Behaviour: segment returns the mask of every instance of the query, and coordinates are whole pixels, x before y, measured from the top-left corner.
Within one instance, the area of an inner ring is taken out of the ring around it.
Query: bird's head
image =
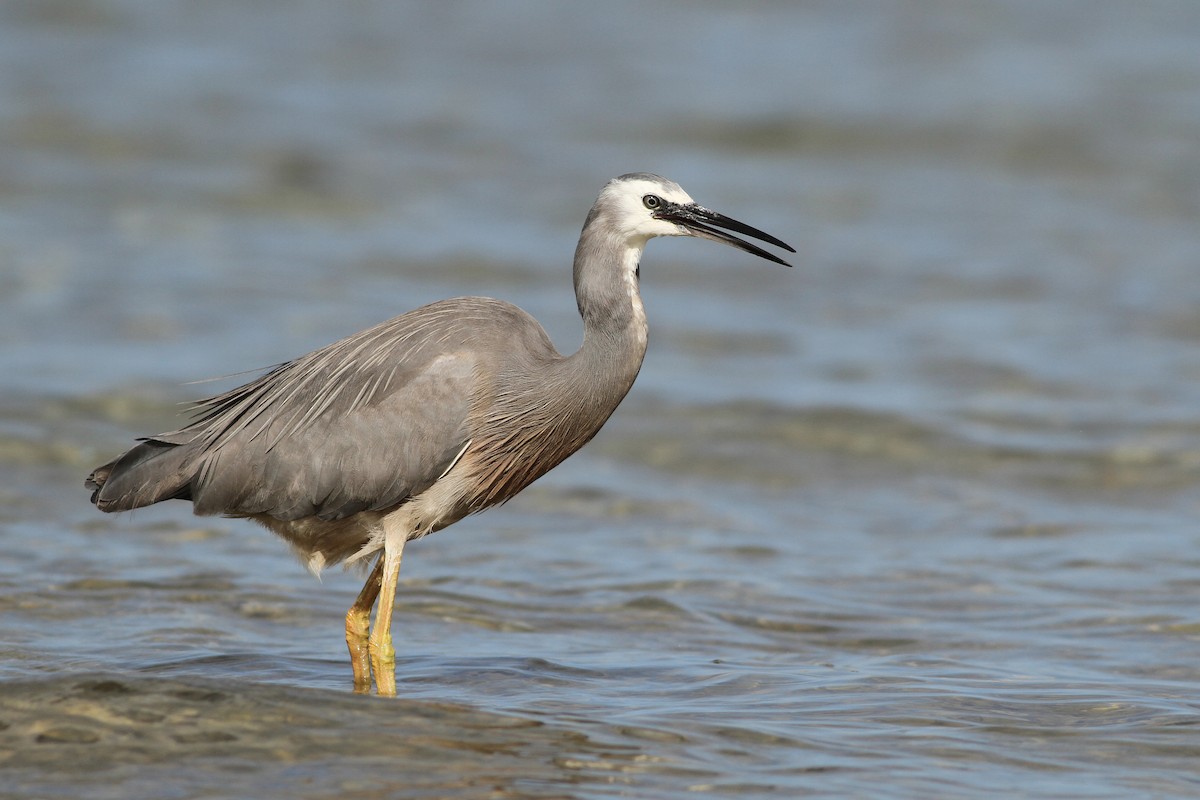
[[[731,231],[760,240],[792,252],[793,248],[780,240],[750,226],[699,205],[675,182],[650,173],[631,173],[612,179],[603,189],[588,219],[610,227],[612,232],[640,251],[648,239],[659,236],[693,236],[727,244],[780,264],[791,266],[786,261],[759,247],[734,236]]]

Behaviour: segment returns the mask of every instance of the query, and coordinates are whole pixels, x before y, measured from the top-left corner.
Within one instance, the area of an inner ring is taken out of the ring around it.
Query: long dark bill
[[[677,223],[699,237],[727,244],[779,264],[789,267],[793,266],[775,255],[726,231],[733,231],[768,243],[794,253],[794,248],[769,234],[719,213],[695,204],[682,205],[670,204],[655,214],[657,218]]]

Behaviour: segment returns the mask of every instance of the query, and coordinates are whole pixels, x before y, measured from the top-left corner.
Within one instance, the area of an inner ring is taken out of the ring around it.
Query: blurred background
[[[295,796],[675,797],[687,790],[730,796],[990,797],[998,786],[1036,797],[1196,796],[1198,783],[1200,360],[1200,5],[1189,0],[936,2],[382,3],[13,0],[0,5],[0,746],[0,778],[16,796],[188,797],[287,790]],[[512,503],[410,547],[397,603],[398,702],[352,696],[340,628],[361,579],[332,569],[316,582],[270,534],[247,522],[193,517],[183,503],[103,517],[88,504],[82,478],[140,436],[177,427],[184,401],[213,393],[268,367],[429,301],[467,293],[504,297],[538,317],[563,353],[581,341],[568,268],[583,216],[607,178],[638,169],[666,174],[702,203],[778,236],[798,249],[791,271],[725,248],[676,239],[651,242],[641,268],[652,343],[639,383],[596,441]]]

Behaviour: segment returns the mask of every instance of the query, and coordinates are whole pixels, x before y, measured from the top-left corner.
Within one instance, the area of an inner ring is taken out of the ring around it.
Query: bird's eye
[[[648,194],[643,197],[643,202],[646,208],[653,210],[659,208],[663,201],[657,196],[652,194]]]

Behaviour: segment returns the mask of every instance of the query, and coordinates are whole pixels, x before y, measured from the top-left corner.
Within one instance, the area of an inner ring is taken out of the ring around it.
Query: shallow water
[[[112,2],[6,4],[0,11],[0,767],[0,784],[14,797],[681,797],[1194,797],[1199,792],[1200,508],[1200,234],[1200,8],[1191,3],[1011,2],[981,4],[565,5],[318,6]],[[103,517],[87,504],[81,478],[139,435],[175,427],[179,403],[231,384],[186,382],[276,363],[434,298],[470,293],[506,297],[538,316],[563,351],[580,340],[567,266],[583,216],[604,179],[637,168],[675,177],[700,201],[780,236],[800,250],[790,271],[703,243],[654,241],[642,263],[652,347],[635,390],[594,443],[511,503],[407,549],[397,616],[397,700],[353,695],[341,631],[360,576],[335,570],[314,581],[272,536],[248,523],[192,517],[181,503]]]

